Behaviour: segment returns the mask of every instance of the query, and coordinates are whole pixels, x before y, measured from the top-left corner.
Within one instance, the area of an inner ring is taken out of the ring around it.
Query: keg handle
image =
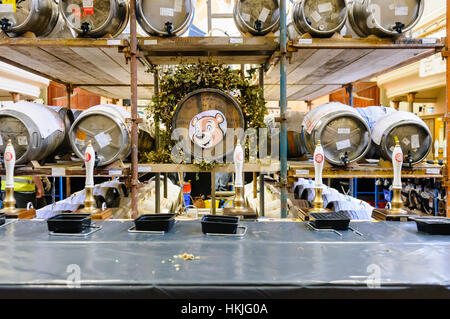
[[[82,34],[85,35],[90,31],[91,27],[89,23],[87,22],[83,22],[81,25]]]
[[[258,19],[257,19],[254,24],[255,29],[259,32],[263,31],[262,30],[262,21]]]
[[[169,21],[165,23],[165,27],[166,31],[169,36],[172,35],[173,30],[173,26],[172,22],[169,22]]]
[[[0,20],[1,27],[2,31],[6,32],[11,26],[11,24],[7,18],[4,18]]]
[[[403,29],[404,27],[405,29],[405,24],[404,24],[400,22],[395,22],[395,27],[394,25],[393,30],[399,33],[400,34],[402,33]]]

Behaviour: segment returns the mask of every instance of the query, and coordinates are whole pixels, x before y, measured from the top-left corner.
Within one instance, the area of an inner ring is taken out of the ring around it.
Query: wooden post
[[[408,111],[412,113],[414,112],[414,105],[416,94],[419,92],[412,92],[407,94],[407,100],[409,104],[409,109]]]
[[[400,106],[400,101],[395,100],[397,101],[392,101],[393,105],[394,105],[394,109],[398,111]]]
[[[16,103],[20,101],[20,95],[19,93],[11,92],[10,93],[11,95],[14,103]]]

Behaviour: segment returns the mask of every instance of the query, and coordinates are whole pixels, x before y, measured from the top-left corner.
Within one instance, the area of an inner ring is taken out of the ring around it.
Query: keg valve
[[[393,26],[393,30],[399,33],[400,34],[402,33],[403,29],[405,26],[406,25],[400,22],[396,22],[394,28]]]
[[[172,22],[166,22],[165,25],[166,30],[168,34],[168,35],[172,35],[173,30],[173,26]]]
[[[91,27],[89,23],[87,22],[83,22],[81,25],[82,34],[85,35],[90,31]]]
[[[258,19],[257,19],[254,24],[255,29],[259,32],[263,31],[262,30],[262,21]]]
[[[9,19],[5,18],[1,19],[0,22],[2,31],[6,31],[5,32],[11,27],[11,22],[10,24]]]
[[[412,167],[413,159],[411,152],[411,150],[409,150],[407,154],[406,160],[410,168]]]
[[[341,156],[341,159],[345,167],[348,167],[346,166],[350,163],[348,155],[348,152],[345,152],[343,156]]]

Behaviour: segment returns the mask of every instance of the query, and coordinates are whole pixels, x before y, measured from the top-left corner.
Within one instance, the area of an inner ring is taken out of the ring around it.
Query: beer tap
[[[312,203],[313,207],[307,211],[310,213],[319,213],[330,212],[330,210],[324,208],[324,202],[322,196],[323,185],[322,180],[322,173],[325,159],[323,147],[321,145],[320,139],[316,146],[313,158],[314,162],[315,174],[314,187],[315,191],[315,195],[314,199]]]

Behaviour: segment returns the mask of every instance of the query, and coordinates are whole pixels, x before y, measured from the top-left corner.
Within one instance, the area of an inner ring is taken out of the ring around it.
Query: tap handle
[[[315,186],[318,187],[322,187],[322,172],[324,164],[325,157],[324,156],[324,151],[319,140],[316,146],[314,154],[314,158],[315,178]]]
[[[244,153],[241,145],[239,141],[238,141],[235,149],[234,156],[235,168],[235,172],[236,176],[235,177],[235,187],[243,187],[243,180],[242,176],[244,157]]]
[[[4,155],[4,160],[6,172],[6,178],[5,187],[8,188],[14,188],[14,169],[16,158],[16,156],[14,148],[10,139],[8,142]]]
[[[92,145],[91,141],[89,141],[87,147],[85,151],[85,156],[86,176],[86,187],[93,187],[94,185],[93,173],[95,164],[95,157],[96,159],[95,151]]]
[[[392,155],[392,161],[394,174],[394,178],[392,186],[397,189],[402,188],[401,177],[401,172],[403,161],[403,154],[399,141],[397,137],[395,137],[396,146],[394,148]]]

